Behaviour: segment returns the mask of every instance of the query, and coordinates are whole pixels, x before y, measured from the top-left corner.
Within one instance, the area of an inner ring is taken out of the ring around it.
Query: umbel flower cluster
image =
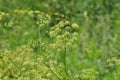
[[[76,54],[79,44],[76,42],[79,42],[79,25],[76,24],[67,19],[62,18],[64,19],[59,20],[58,21],[59,17],[56,17],[57,23],[52,23],[52,19],[51,15],[46,14],[37,10],[33,11],[23,10],[14,10],[13,12],[9,13],[0,12],[0,34],[3,36],[0,36],[0,80],[96,80],[98,72],[94,69],[85,69],[76,73],[76,69],[74,69],[75,65],[73,63],[70,58],[71,57]],[[54,15],[59,16],[59,14],[56,15],[56,13],[52,15]],[[72,66],[72,67],[69,66],[73,65]]]
[[[53,43],[53,44],[50,45],[54,50],[56,47],[58,52],[63,49],[65,48],[76,47],[77,45],[73,43],[76,42],[79,36],[78,32],[74,31],[79,29],[79,26],[76,24],[75,23],[71,24],[69,21],[65,20],[66,21],[62,20],[64,21],[60,21],[58,24],[54,25],[55,26],[51,28],[49,34],[51,38],[55,39]]]
[[[80,78],[83,80],[96,80],[96,75],[98,75],[98,71],[97,73],[94,69],[83,69],[81,72]]]
[[[26,45],[21,45],[23,46],[17,47],[15,51],[12,51],[10,50],[3,53],[1,53],[0,64],[1,65],[0,68],[0,79],[3,80],[30,80],[34,79],[36,80],[40,80],[43,79],[41,80],[45,79],[41,77],[45,76],[44,75],[47,71],[48,69],[43,65],[45,64],[41,63],[41,57],[35,57],[35,54],[33,53],[33,49]]]
[[[110,59],[107,59],[107,66],[110,71],[115,71],[120,70],[119,66],[120,68],[120,59],[116,57],[114,57]]]

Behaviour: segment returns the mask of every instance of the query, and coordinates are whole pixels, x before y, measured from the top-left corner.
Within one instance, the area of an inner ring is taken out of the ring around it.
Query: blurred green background
[[[0,0],[0,11],[8,12],[12,12],[13,11],[16,9],[29,10],[39,10],[47,13],[50,14],[57,12],[58,12],[67,16],[68,16],[71,21],[74,22],[78,23],[80,25],[81,29],[80,35],[82,43],[81,44],[82,49],[79,51],[84,51],[85,48],[93,48],[90,46],[93,46],[103,52],[100,52],[105,55],[110,55],[114,56],[119,54],[120,46],[119,48],[120,41],[119,43],[120,37],[119,38],[120,32],[120,14],[120,1],[118,0],[85,0],[87,1],[81,0],[21,0],[10,0],[12,1],[4,0]]]

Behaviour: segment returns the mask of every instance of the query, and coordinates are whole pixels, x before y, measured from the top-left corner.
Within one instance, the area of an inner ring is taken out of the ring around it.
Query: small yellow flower
[[[71,25],[73,29],[79,29],[79,28],[78,24],[74,23]]]

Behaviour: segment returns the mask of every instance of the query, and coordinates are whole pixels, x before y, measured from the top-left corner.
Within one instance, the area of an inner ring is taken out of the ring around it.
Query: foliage
[[[120,58],[119,60],[120,54],[120,35],[120,15],[119,17],[120,11],[120,7],[119,9],[120,1],[118,0],[85,0],[87,1],[81,0],[21,0],[0,0],[0,80],[120,80]]]

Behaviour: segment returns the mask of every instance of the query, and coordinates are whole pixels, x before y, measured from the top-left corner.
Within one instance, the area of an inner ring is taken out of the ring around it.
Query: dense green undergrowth
[[[42,80],[46,79],[55,80],[55,79],[62,80],[94,80],[99,79],[100,75],[99,70],[98,72],[97,67],[98,66],[99,68],[99,64],[95,61],[98,61],[100,57],[102,59],[101,54],[99,50],[87,50],[87,59],[85,60],[83,59],[80,61],[79,57],[83,58],[81,57],[84,55],[76,56],[80,54],[79,51],[79,47],[81,43],[80,34],[80,26],[75,23],[70,22],[65,16],[58,13],[56,13],[52,14],[52,18],[50,15],[44,13],[37,10],[35,11],[19,10],[15,10],[15,11],[9,14],[9,13],[0,12],[1,20],[0,26],[1,32],[1,45],[0,60],[1,58],[0,65],[1,63],[0,70],[0,78],[5,80],[9,79],[14,80],[12,79],[25,80],[34,80],[32,79],[38,80],[42,79]],[[102,69],[107,71],[101,71],[104,76],[109,74],[111,72],[107,72],[112,69],[113,73],[112,71],[111,75],[114,74],[115,78],[119,78],[116,76],[119,75],[119,69],[116,69],[120,64],[120,60],[116,58],[115,58],[108,60],[109,67],[105,64],[103,63],[107,62],[105,61],[100,64],[104,64],[105,67],[107,67]],[[86,63],[86,60],[94,60],[93,63],[89,63]],[[95,48],[95,47],[91,42],[90,44],[91,48]],[[98,65],[96,66],[92,66],[94,65]],[[114,70],[115,67],[115,71]]]
[[[79,0],[73,1],[75,0],[46,0],[39,2],[39,0],[28,0],[26,4],[26,0],[20,1],[13,0],[11,1],[4,0],[0,0],[0,56],[0,80],[120,80],[120,49],[120,34],[119,29],[120,23],[119,10],[120,12],[119,5],[119,1],[117,0],[112,1],[112,0],[91,0],[85,1]],[[89,7],[86,6],[89,5]]]

